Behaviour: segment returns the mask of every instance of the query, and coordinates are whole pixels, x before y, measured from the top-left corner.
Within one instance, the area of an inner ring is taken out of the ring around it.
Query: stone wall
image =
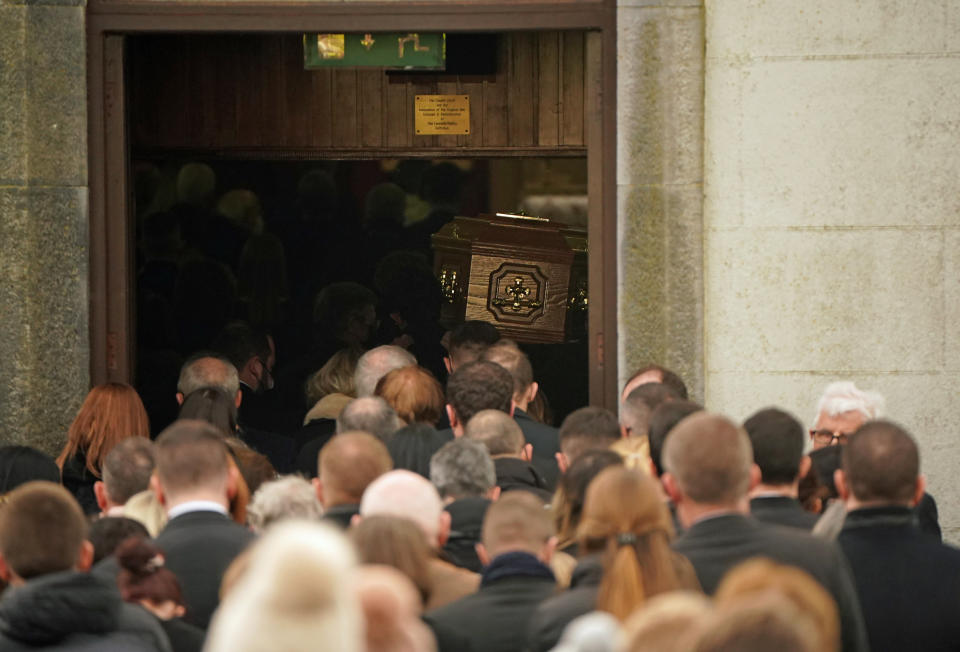
[[[704,17],[701,0],[620,0],[618,4],[618,58],[617,107],[618,157],[617,172],[620,256],[619,321],[620,354],[619,371],[622,380],[643,363],[658,362],[676,370],[687,382],[694,397],[703,397],[703,301],[702,268]]]
[[[0,7],[0,233],[0,435],[0,444],[28,442],[54,453],[63,445],[64,435],[88,387],[87,180],[84,8],[73,1],[1,2]]]
[[[704,254],[706,401],[739,419],[768,404],[784,405],[809,426],[820,391],[832,379],[849,379],[886,395],[889,417],[901,422],[918,437],[930,489],[939,504],[946,537],[960,541],[960,493],[952,479],[960,457],[955,428],[960,419],[960,342],[954,334],[960,313],[960,166],[956,141],[960,128],[960,4],[950,0],[916,2],[809,0],[714,0],[707,3],[706,41]]]

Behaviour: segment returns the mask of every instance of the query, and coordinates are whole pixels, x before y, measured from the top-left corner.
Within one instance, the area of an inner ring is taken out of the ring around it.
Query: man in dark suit
[[[530,417],[526,411],[530,402],[534,400],[539,390],[539,384],[534,380],[532,367],[527,356],[513,342],[502,340],[488,347],[482,354],[481,359],[498,364],[510,372],[514,383],[513,401],[515,406],[513,416],[520,427],[527,442],[532,445],[533,455],[531,462],[546,482],[548,489],[552,490],[555,486],[559,471],[556,456],[560,451],[558,429],[539,422]]]
[[[466,427],[464,437],[482,444],[492,459],[495,472],[495,485],[504,493],[515,490],[524,490],[532,493],[549,505],[552,496],[544,479],[530,462],[534,448],[525,439],[519,424],[504,413],[497,410],[483,410],[471,418]]]
[[[622,432],[618,419],[611,411],[601,407],[587,406],[573,411],[564,419],[559,430],[560,450],[556,457],[560,470],[565,473],[572,463],[584,452],[595,449],[608,449],[621,438]]]
[[[513,379],[508,371],[496,363],[483,361],[474,361],[459,367],[453,372],[448,380],[446,390],[446,413],[452,428],[439,432],[449,439],[463,436],[466,424],[474,415],[482,410],[495,409],[512,416],[514,408],[513,395]]]
[[[526,492],[515,492],[490,505],[483,524],[482,543],[478,545],[478,553],[484,565],[479,592],[427,613],[426,620],[465,634],[474,649],[489,652],[519,652],[525,649],[527,628],[538,605],[556,591],[554,577],[548,565],[556,542],[548,515],[540,501]]]
[[[759,484],[750,491],[750,512],[757,519],[764,522],[798,528],[808,531],[812,529],[817,520],[817,516],[804,510],[798,499],[799,480],[810,470],[811,460],[803,452],[805,437],[803,426],[790,414],[775,408],[767,408],[756,413],[742,424],[750,439],[754,462],[759,469],[761,476]]]
[[[863,620],[849,567],[836,545],[800,531],[762,523],[749,516],[748,491],[758,483],[761,473],[753,463],[750,442],[744,431],[722,416],[701,412],[685,418],[669,434],[663,452],[664,474],[661,482],[676,506],[678,516],[686,530],[673,547],[691,560],[705,593],[712,594],[727,571],[742,561],[756,557],[763,557],[807,571],[830,592],[837,604],[841,623],[842,649],[848,652],[868,649]]]
[[[837,488],[849,511],[837,541],[851,565],[862,607],[871,649],[875,652],[907,650],[942,651],[960,649],[960,550],[941,543],[920,530],[911,511],[924,493],[925,479],[920,473],[919,454],[913,438],[898,425],[885,421],[871,421],[860,427],[849,440],[842,453],[842,469],[835,473]]]
[[[318,499],[324,508],[324,519],[346,529],[350,526],[352,518],[357,514],[364,491],[376,479],[393,468],[392,460],[386,446],[376,437],[366,432],[355,431],[341,433],[335,436],[320,451],[317,462],[317,476],[313,480]]]
[[[228,511],[231,499],[236,495],[238,470],[228,462],[228,451],[221,434],[205,422],[190,420],[179,420],[165,430],[156,441],[156,473],[152,481],[154,491],[167,511],[169,520],[156,539],[157,546],[165,553],[165,564],[179,579],[187,609],[185,620],[205,629],[219,602],[219,591],[223,573],[233,560],[253,540],[253,533],[231,520]]]

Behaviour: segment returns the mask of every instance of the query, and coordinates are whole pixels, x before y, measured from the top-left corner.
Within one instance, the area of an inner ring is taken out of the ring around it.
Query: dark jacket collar
[[[515,551],[498,555],[489,565],[484,568],[481,579],[481,587],[487,586],[501,579],[516,577],[538,578],[551,581],[555,581],[554,575],[550,568],[544,564],[534,555],[527,552]]]
[[[575,588],[583,586],[599,586],[601,582],[603,574],[603,566],[601,554],[591,554],[581,558],[574,569],[571,577],[570,588]]]
[[[489,499],[482,497],[467,497],[456,500],[444,508],[451,516],[451,537],[456,532],[468,530],[478,536],[487,510],[491,503]]]
[[[890,505],[892,506],[867,507],[854,510],[847,513],[843,527],[844,531],[862,528],[873,527],[911,528],[916,526],[916,518],[912,509],[905,506]]]
[[[519,458],[502,457],[494,459],[497,480],[497,484],[506,490],[505,484],[512,488],[519,486],[530,487],[540,489],[546,489],[546,484],[543,478],[532,465]]]
[[[535,421],[531,416],[523,410],[519,408],[514,408],[514,418],[519,421],[525,420],[526,421]]]

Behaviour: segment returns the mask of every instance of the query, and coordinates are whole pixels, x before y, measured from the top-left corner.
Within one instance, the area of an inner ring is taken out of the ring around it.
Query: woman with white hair
[[[342,652],[363,652],[365,643],[362,612],[357,594],[352,588],[356,573],[355,555],[346,536],[327,524],[289,521],[273,526],[250,551],[249,566],[223,600],[213,619],[205,648],[205,652],[266,652],[276,650],[295,652],[327,649]]]

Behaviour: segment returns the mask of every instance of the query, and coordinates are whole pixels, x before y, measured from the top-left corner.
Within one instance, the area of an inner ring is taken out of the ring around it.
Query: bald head
[[[338,505],[359,503],[367,487],[379,477],[392,469],[393,465],[390,455],[385,445],[377,438],[367,432],[346,432],[335,435],[321,450],[318,459],[318,481],[321,503],[327,508]]]
[[[516,421],[505,412],[489,409],[480,411],[470,419],[466,426],[464,436],[485,446],[491,456],[516,456],[521,454],[526,443],[522,430]]]
[[[723,416],[704,412],[700,412],[683,419],[671,432],[665,443],[663,458],[665,470],[673,476],[679,489],[689,501],[700,504],[725,505],[735,504],[746,496],[750,483],[753,460],[749,438],[744,430]]]
[[[436,488],[427,480],[418,474],[405,470],[396,470],[385,474],[372,483],[364,493],[360,506],[360,515],[364,517],[376,515],[385,515],[406,518],[416,523],[424,533],[431,547],[436,547],[440,541],[441,534],[445,537],[444,527],[441,520],[444,513],[443,504]]]
[[[228,397],[235,398],[239,389],[239,379],[238,372],[235,366],[225,358],[214,355],[202,354],[187,360],[182,366],[177,386],[178,402],[182,403],[183,398],[197,390],[206,387],[214,387],[224,392]]]
[[[355,375],[355,384],[358,397],[366,397],[373,396],[378,382],[384,376],[392,370],[416,364],[416,358],[410,353],[401,347],[390,345],[383,345],[366,352],[358,359]]]

